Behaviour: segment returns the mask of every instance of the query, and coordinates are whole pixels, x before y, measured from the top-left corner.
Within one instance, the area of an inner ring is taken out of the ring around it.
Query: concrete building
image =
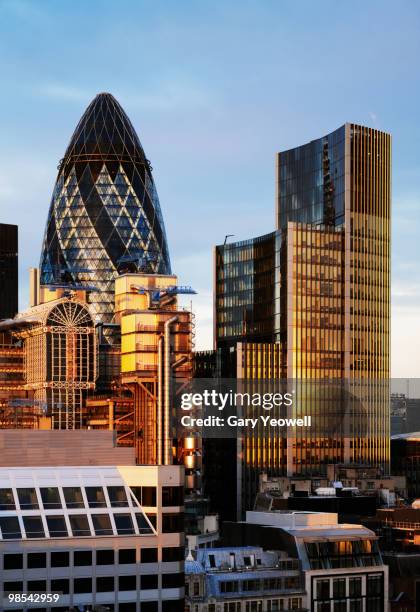
[[[99,610],[121,612],[175,612],[184,610],[184,553],[183,508],[178,492],[183,489],[183,468],[174,466],[135,466],[134,450],[114,447],[112,432],[72,431],[14,431],[10,441],[9,432],[1,431],[0,438],[1,457],[0,462],[0,598],[7,603],[3,609],[8,611],[26,609],[25,602],[19,598],[9,602],[8,593],[53,592],[62,594],[56,600],[43,603],[41,610]],[[52,442],[51,454],[61,447],[54,463],[42,454],[42,444]],[[27,450],[24,457],[19,456],[23,444]]]

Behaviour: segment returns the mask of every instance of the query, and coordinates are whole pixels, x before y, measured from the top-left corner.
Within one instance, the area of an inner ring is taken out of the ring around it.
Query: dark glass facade
[[[275,295],[275,286],[280,280],[280,252],[282,232],[275,232],[252,239],[216,247],[216,306],[215,319],[217,346],[221,347],[230,345],[245,338],[249,341],[271,342],[274,336],[276,324],[279,325],[278,315],[280,311],[280,294]]]
[[[255,489],[258,472],[275,470],[279,475],[319,476],[326,473],[327,465],[333,463],[374,465],[387,474],[389,467],[389,340],[390,296],[390,206],[391,139],[388,134],[353,124],[346,124],[327,136],[277,155],[277,230],[260,238],[215,247],[215,347],[232,347],[238,354],[237,373],[244,379],[276,377],[297,381],[345,381],[346,413],[342,432],[332,436],[328,413],[337,403],[336,389],[320,398],[301,383],[296,383],[296,395],[302,399],[297,417],[310,413],[318,425],[308,434],[303,432],[287,440],[287,456],[284,455],[284,440],[279,438],[274,445],[262,436],[243,441],[243,465],[242,482]],[[270,365],[270,343],[279,344],[278,357],[274,370]]]
[[[89,287],[92,311],[102,321],[111,322],[114,312],[114,279],[120,272],[137,271],[148,273],[170,274],[171,269],[164,224],[150,164],[130,120],[112,95],[104,93],[96,96],[88,107],[77,126],[60,165],[48,216],[40,264],[40,283],[56,285],[64,284]]]
[[[0,301],[0,319],[13,318],[18,310],[18,228],[16,225],[0,224],[0,284],[1,288]]]

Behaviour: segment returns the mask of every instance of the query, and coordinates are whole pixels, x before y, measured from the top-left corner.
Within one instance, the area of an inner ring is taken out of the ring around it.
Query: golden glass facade
[[[216,247],[215,264],[215,347],[233,347],[241,343],[242,378],[263,378],[271,375],[264,357],[254,358],[256,342],[262,355],[270,342],[279,344],[279,378],[294,379],[300,399],[297,417],[304,413],[314,415],[318,424],[310,433],[292,434],[288,440],[287,474],[325,475],[328,464],[342,463],[374,466],[386,474],[389,469],[389,405],[390,267],[391,137],[380,131],[348,123],[329,135],[302,146],[277,154],[277,231],[260,238]],[[250,470],[257,467],[260,472],[271,465],[272,455],[266,456],[268,441],[260,439],[257,454],[254,444],[245,457]],[[246,325],[246,313],[251,313],[254,322],[264,321],[264,328]],[[265,261],[264,273],[260,275],[254,262]],[[251,292],[250,287],[264,286],[264,293]],[[331,385],[328,391],[319,384],[328,381]],[[262,245],[259,251],[253,250],[255,244]],[[243,354],[247,349],[250,355],[244,360]],[[254,329],[264,331],[255,335]]]

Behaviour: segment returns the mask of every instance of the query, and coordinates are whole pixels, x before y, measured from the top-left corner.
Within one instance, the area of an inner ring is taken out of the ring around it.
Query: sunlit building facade
[[[89,287],[92,312],[97,319],[108,323],[112,322],[114,311],[114,281],[119,272],[128,271],[168,274],[171,269],[164,224],[150,164],[132,124],[122,108],[112,95],[102,92],[91,102],[78,124],[60,164],[47,221],[40,263],[40,285],[69,285]]]
[[[215,347],[223,350],[230,349],[236,352],[236,376],[244,378],[282,378],[294,381],[297,397],[302,399],[295,415],[312,414],[316,424],[310,431],[292,434],[287,441],[287,459],[280,470],[289,475],[322,476],[330,463],[374,465],[386,474],[389,470],[389,377],[390,265],[391,137],[386,133],[353,124],[346,124],[327,136],[277,155],[276,200],[277,229],[263,237],[215,247]],[[253,451],[244,453],[250,474],[273,466],[273,452],[282,458],[283,449],[269,450],[267,441],[258,436],[252,445]],[[310,383],[318,385],[323,381],[346,383],[319,394]],[[268,368],[271,342],[279,345],[275,370]],[[335,421],[334,426],[328,416],[332,410]]]

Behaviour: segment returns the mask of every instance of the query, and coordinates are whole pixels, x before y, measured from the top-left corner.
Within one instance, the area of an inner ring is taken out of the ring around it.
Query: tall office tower
[[[18,227],[15,225],[4,224],[0,223],[0,284],[1,288],[0,301],[0,319],[12,318],[18,312]]]
[[[305,402],[295,402],[297,416],[301,413],[312,414],[314,423],[311,431],[296,432],[287,440],[278,440],[275,461],[259,435],[249,441],[250,473],[256,477],[263,470],[293,475],[321,476],[330,463],[368,464],[387,474],[389,467],[389,390],[386,382],[389,376],[391,141],[390,136],[380,131],[347,123],[327,136],[277,155],[277,230],[259,238],[215,247],[215,344],[217,348],[235,348],[241,342],[235,375],[242,378],[286,378],[295,380],[297,397],[306,397]],[[343,401],[337,390],[323,391],[322,399],[309,384],[326,380],[347,381]],[[278,343],[280,352],[275,358],[270,343]],[[278,447],[285,444],[286,464]],[[337,424],[337,406],[344,410]]]
[[[163,220],[150,164],[130,120],[114,97],[107,93],[101,93],[91,102],[78,124],[60,164],[47,221],[40,263],[40,285],[80,285],[91,288],[90,299],[93,316],[105,323],[112,323],[114,312],[114,280],[121,271],[139,271],[149,273],[170,274],[171,268]]]

